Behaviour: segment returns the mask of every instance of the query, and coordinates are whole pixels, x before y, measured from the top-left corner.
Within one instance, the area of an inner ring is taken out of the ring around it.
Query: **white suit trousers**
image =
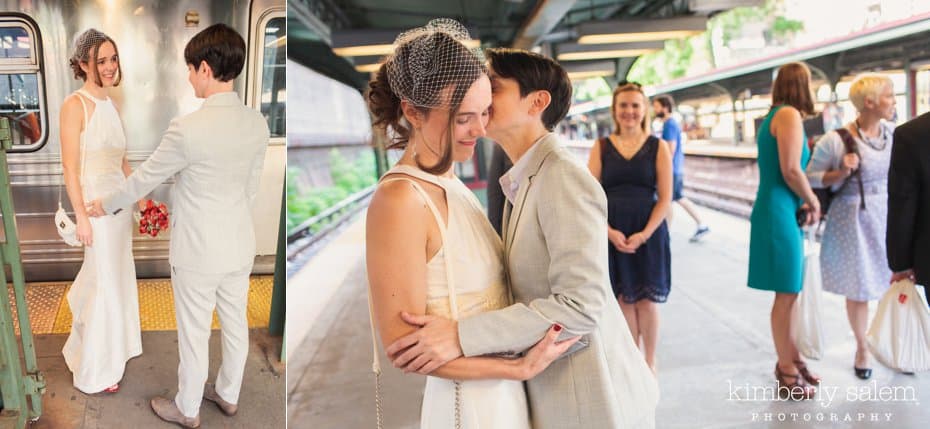
[[[208,377],[209,365],[209,343],[213,312],[215,307],[221,324],[222,360],[215,383],[218,395],[224,400],[233,404],[237,403],[249,349],[248,330],[246,311],[251,267],[235,272],[219,274],[205,274],[172,266],[172,284],[178,331],[178,344],[180,361],[178,371],[178,392],[174,400],[181,413],[188,417],[198,416],[205,383]]]

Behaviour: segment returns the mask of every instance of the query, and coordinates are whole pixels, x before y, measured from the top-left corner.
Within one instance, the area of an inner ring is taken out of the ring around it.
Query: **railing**
[[[352,217],[356,213],[368,204],[362,204],[369,199],[377,186],[373,185],[351,195],[337,204],[310,218],[288,232],[287,237],[287,257],[289,261],[300,252],[318,242]]]

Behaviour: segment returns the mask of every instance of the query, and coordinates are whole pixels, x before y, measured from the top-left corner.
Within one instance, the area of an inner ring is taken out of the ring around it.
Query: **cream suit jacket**
[[[543,372],[526,383],[533,428],[539,429],[598,428],[653,428],[658,394],[657,383],[632,338],[609,284],[606,196],[599,183],[560,143],[556,134],[550,134],[537,142],[528,163],[513,206],[506,203],[503,226],[506,263],[514,304],[506,308],[472,316],[459,321],[459,339],[465,356],[524,351],[538,342],[552,324],[559,323],[565,328],[561,339],[581,334],[587,345],[554,362]]]
[[[225,92],[209,96],[197,111],[172,120],[160,144],[150,157],[134,171],[119,191],[103,199],[104,210],[108,213],[130,208],[134,203],[176,173],[170,201],[170,238],[169,261],[172,266],[203,273],[223,273],[236,271],[252,265],[255,255],[255,236],[251,212],[252,203],[257,192],[269,137],[267,123],[260,113],[244,105],[235,92]]]

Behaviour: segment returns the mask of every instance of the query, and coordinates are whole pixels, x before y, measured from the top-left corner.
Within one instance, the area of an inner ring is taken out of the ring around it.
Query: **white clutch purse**
[[[76,225],[67,215],[59,200],[59,207],[55,214],[55,223],[58,234],[63,240],[67,244],[74,247],[81,247],[82,243],[76,238]]]

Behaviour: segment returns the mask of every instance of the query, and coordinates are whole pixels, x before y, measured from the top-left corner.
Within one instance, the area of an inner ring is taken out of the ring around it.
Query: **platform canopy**
[[[775,70],[781,65],[794,61],[805,61],[811,69],[813,80],[820,83],[827,83],[833,88],[845,77],[864,72],[888,70],[911,70],[916,65],[926,65],[930,60],[930,12],[890,22],[864,30],[820,41],[814,44],[772,54],[731,66],[717,69],[695,76],[686,77],[659,86],[646,88],[647,94],[660,93],[672,94],[678,100],[700,99],[725,96],[735,99],[770,93]]]
[[[360,89],[366,86],[370,71],[374,69],[399,32],[422,25],[434,18],[443,17],[455,19],[464,24],[482,47],[510,47],[535,50],[558,59],[570,73],[604,76],[612,80],[623,80],[638,55],[662,48],[664,40],[678,38],[705,31],[707,18],[715,13],[739,6],[759,6],[764,0],[444,0],[288,0],[288,57],[325,75]]]

